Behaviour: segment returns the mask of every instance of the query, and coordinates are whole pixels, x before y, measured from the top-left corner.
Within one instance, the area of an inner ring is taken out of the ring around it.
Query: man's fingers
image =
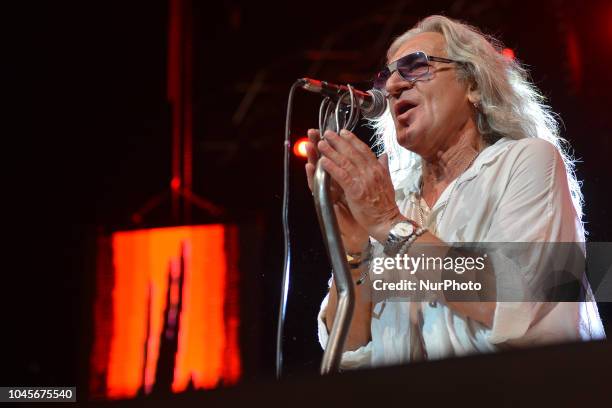
[[[340,131],[340,136],[350,144],[360,155],[362,159],[372,164],[376,161],[376,157],[368,145],[362,141],[353,133],[345,129]]]
[[[307,132],[308,137],[310,142],[306,143],[305,145],[307,157],[308,162],[315,166],[319,156],[319,153],[316,146],[320,139],[319,131],[315,129],[309,129]]]
[[[362,152],[362,150],[355,148],[354,143],[362,143],[357,137],[347,130],[343,129],[341,132],[342,136],[341,136],[334,132],[330,131],[326,131],[325,136],[325,140],[337,151],[342,155],[348,158],[357,168],[362,169],[368,164],[368,159]],[[356,142],[350,140],[353,138]]]
[[[386,172],[390,179],[390,173],[389,166],[388,155],[389,154],[385,153],[378,157],[378,161]]]
[[[306,142],[305,145],[306,152],[308,163],[315,165],[318,159],[319,154],[315,146],[312,142]]]
[[[326,140],[324,140],[319,142],[317,146],[319,150],[324,156],[328,158],[332,161],[338,166],[343,169],[348,173],[355,174],[359,172],[359,168],[356,168],[353,162],[350,160],[348,155],[339,152]]]
[[[317,142],[321,139],[319,130],[315,129],[308,129],[307,134],[308,137],[312,143],[316,145]]]
[[[365,160],[359,152],[355,150],[351,143],[347,139],[346,141],[347,136],[342,137],[336,133],[332,131],[326,131],[324,136],[325,141],[329,143],[329,145],[341,155],[345,157],[358,168],[362,168],[365,164]]]
[[[308,186],[311,191],[313,191],[313,180],[315,171],[315,167],[312,163],[307,163],[305,166],[307,178]]]
[[[320,159],[322,166],[338,184],[345,192],[349,188],[352,180],[349,173],[329,158],[325,156]]]

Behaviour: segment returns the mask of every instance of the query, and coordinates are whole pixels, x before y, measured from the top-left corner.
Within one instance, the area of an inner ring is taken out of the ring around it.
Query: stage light
[[[296,156],[305,158],[307,157],[306,148],[306,144],[309,140],[308,138],[304,137],[299,139],[294,143],[293,151]]]
[[[179,177],[173,177],[171,181],[171,189],[176,191],[177,189],[178,191],[181,186],[181,181]]]
[[[510,48],[504,48],[502,51],[502,53],[506,58],[510,60],[514,60],[515,59],[515,55],[514,51]]]

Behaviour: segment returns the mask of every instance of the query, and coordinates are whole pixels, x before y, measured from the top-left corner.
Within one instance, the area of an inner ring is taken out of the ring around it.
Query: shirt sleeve
[[[340,365],[340,368],[344,370],[348,370],[367,367],[371,365],[371,358],[372,340],[369,343],[353,351],[347,351],[342,354]],[[329,294],[327,294],[323,299],[317,319],[318,327],[318,336],[321,346],[325,351],[329,337],[325,320],[326,309],[328,304]],[[328,287],[331,287],[333,277],[328,281]]]
[[[528,344],[577,340],[580,315],[578,311],[580,304],[575,301],[573,305],[549,304],[534,301],[535,286],[546,278],[543,274],[549,273],[547,266],[554,251],[543,243],[562,242],[573,242],[580,246],[584,241],[584,233],[571,198],[566,170],[563,160],[555,146],[541,139],[527,139],[517,142],[511,151],[513,163],[510,175],[492,220],[486,242],[542,243],[529,246],[527,250],[521,251],[519,256],[501,251],[492,260],[496,270],[496,283],[498,294],[502,291],[514,290],[523,295],[524,301],[517,302],[497,301],[492,328],[488,336],[491,343]]]

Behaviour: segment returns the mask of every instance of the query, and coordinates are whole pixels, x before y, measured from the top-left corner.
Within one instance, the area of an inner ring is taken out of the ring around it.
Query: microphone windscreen
[[[371,95],[372,99],[370,104],[366,107],[362,107],[362,113],[365,118],[370,119],[375,119],[383,115],[386,110],[387,106],[387,100],[384,94],[380,90],[376,89],[372,89],[366,92]]]

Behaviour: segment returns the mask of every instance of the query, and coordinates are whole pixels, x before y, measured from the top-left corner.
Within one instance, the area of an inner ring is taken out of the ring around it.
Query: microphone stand
[[[331,262],[338,299],[337,309],[323,357],[320,370],[321,375],[339,371],[341,358],[354,310],[355,297],[354,288],[345,253],[330,191],[331,176],[321,167],[320,160],[316,167],[313,182],[313,199],[328,256]],[[379,116],[385,111],[386,101],[382,93],[368,92],[372,98],[371,105],[362,112],[357,92],[350,84],[334,92],[333,98],[327,97],[321,102],[319,113],[319,131],[323,139],[326,130],[333,130],[337,133],[342,129],[353,130],[359,119],[360,113],[372,118]],[[294,92],[297,87],[304,87],[305,79],[298,79],[292,86],[289,93],[285,126],[283,208],[284,252],[283,273],[277,331],[276,352],[276,376],[280,379],[282,375],[282,357],[283,333],[290,278],[291,251],[288,214],[289,196],[290,124]]]
[[[337,220],[334,209],[330,191],[331,177],[318,162],[316,168],[313,183],[313,196],[318,218],[328,255],[331,262],[338,299],[338,303],[334,320],[322,361],[320,371],[322,375],[339,371],[341,357],[348,333],[354,310],[355,294],[351,275],[349,270]],[[351,130],[355,127],[359,116],[359,107],[351,86],[349,85],[348,97],[350,101],[348,105],[341,103],[345,98],[341,96],[336,103],[327,97],[322,101],[319,111],[319,130],[323,139],[325,130],[331,129],[338,133],[343,128]],[[345,106],[345,111],[341,112],[341,106]]]

